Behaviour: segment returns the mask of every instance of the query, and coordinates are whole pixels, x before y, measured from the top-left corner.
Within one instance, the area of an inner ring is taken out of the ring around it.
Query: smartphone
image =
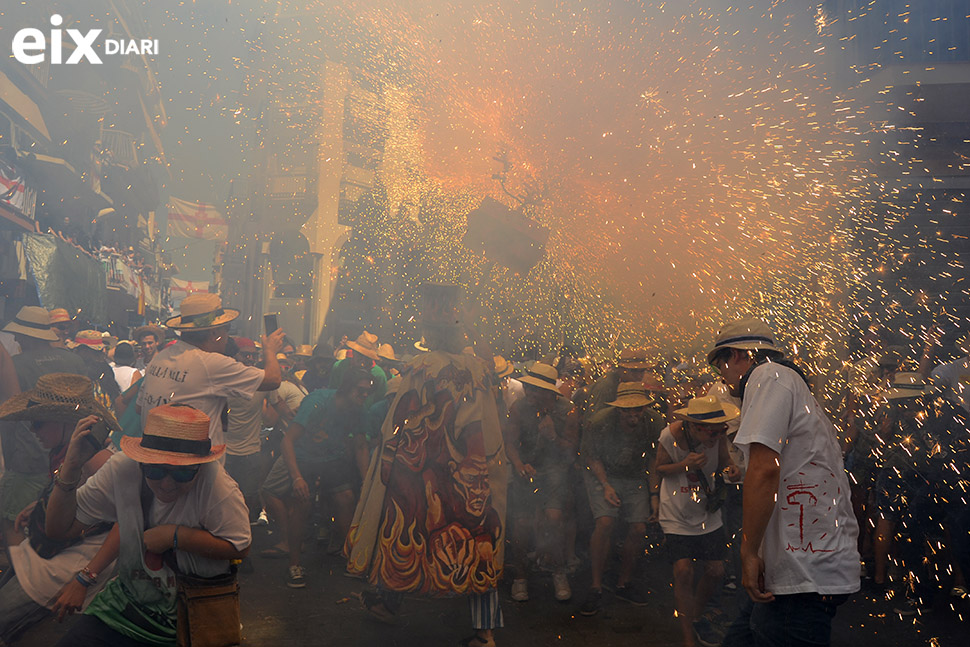
[[[264,314],[264,319],[265,333],[268,335],[274,332],[279,329],[278,320],[278,313],[270,313],[268,314]]]
[[[100,420],[91,427],[91,434],[85,437],[97,451],[104,449],[109,433],[109,429],[103,420]]]

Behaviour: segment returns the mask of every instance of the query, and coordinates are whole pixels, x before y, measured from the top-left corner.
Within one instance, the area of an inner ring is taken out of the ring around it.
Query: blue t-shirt
[[[348,438],[365,432],[361,419],[361,409],[350,405],[342,407],[337,406],[335,398],[336,390],[328,389],[318,389],[307,395],[302,401],[293,421],[303,427],[304,431],[295,442],[296,458],[302,462],[317,463],[348,459],[350,455]]]

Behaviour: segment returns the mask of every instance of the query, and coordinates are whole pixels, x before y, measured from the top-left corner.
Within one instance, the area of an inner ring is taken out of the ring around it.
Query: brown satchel
[[[241,644],[240,608],[239,603],[239,586],[236,575],[236,567],[233,565],[230,573],[211,578],[205,578],[181,573],[177,574],[177,647],[233,647]]]

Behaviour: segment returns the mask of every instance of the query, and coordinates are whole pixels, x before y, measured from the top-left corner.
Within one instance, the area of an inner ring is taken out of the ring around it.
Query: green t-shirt
[[[319,389],[308,394],[302,401],[292,422],[304,427],[304,432],[297,438],[294,449],[299,462],[320,463],[350,458],[348,437],[366,432],[362,420],[362,410],[352,406],[339,407],[336,402],[336,391],[331,389]]]
[[[370,373],[373,383],[373,387],[364,404],[365,411],[385,397],[386,389],[387,377],[383,369],[376,365],[371,368]],[[329,389],[337,390],[341,385],[347,369],[352,365],[347,359],[336,361],[332,369],[328,386]]]

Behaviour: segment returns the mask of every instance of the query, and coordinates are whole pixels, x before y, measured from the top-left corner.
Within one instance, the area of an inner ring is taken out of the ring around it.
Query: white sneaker
[[[261,510],[257,520],[257,526],[268,526],[269,522],[267,514],[265,509]]]
[[[520,602],[529,601],[527,579],[514,579],[512,585],[511,592],[511,596],[514,601]]]
[[[570,600],[572,595],[567,576],[564,572],[560,571],[553,574],[552,577],[556,600],[562,602]]]

